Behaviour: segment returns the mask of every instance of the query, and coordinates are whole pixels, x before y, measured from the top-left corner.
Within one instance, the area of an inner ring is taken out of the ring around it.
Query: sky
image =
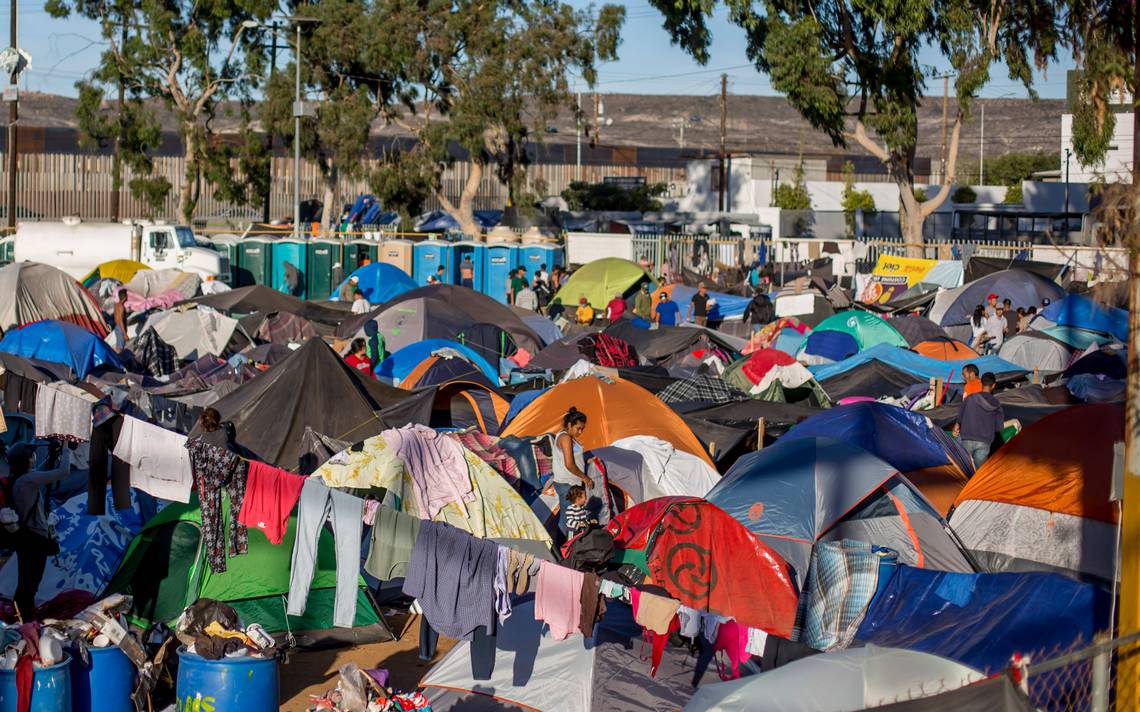
[[[626,0],[627,20],[624,28],[619,60],[600,67],[598,90],[604,93],[636,93],[714,95],[719,91],[719,74],[728,73],[730,94],[775,95],[766,77],[753,67],[746,56],[744,33],[728,21],[722,6],[712,21],[713,43],[708,64],[702,67],[675,45],[662,27],[659,13],[644,0]],[[32,69],[21,78],[21,88],[25,90],[75,96],[74,84],[95,66],[101,50],[98,29],[94,22],[78,19],[57,20],[45,13],[41,0],[18,0],[20,46],[32,55]],[[1073,66],[1071,58],[1067,57],[1036,78],[1037,91],[1043,98],[1064,98],[1065,71]],[[1026,97],[1024,88],[1009,79],[1004,70],[998,70],[982,93],[983,97]],[[945,70],[949,64],[934,51],[923,60],[935,70]],[[9,4],[3,3],[3,26],[7,28]],[[589,5],[582,0],[568,0],[582,9]]]

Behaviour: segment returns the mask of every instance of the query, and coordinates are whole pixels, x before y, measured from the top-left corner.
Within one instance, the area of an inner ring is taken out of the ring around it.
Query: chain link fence
[[[1024,667],[1024,683],[1031,702],[1043,710],[1088,710],[1092,712],[1136,710],[1140,705],[1140,631],[1126,636],[1112,639],[1105,636],[1090,644],[1086,642],[1049,656],[1029,659]]]

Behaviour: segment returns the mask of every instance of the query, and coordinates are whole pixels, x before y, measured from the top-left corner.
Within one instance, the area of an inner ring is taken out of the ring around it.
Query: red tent
[[[609,528],[619,549],[637,549],[644,554],[645,564],[653,583],[662,586],[685,606],[733,617],[743,625],[755,627],[785,638],[790,636],[794,621],[798,594],[785,561],[741,524],[716,506],[704,500],[684,497],[668,497],[652,500],[635,506],[611,520]]]
[[[796,363],[793,357],[782,351],[772,348],[765,348],[752,353],[742,367],[742,373],[754,384],[760,383],[771,368],[778,366],[787,366]]]

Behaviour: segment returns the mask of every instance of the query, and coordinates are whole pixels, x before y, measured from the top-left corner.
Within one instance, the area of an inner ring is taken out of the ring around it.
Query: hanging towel
[[[579,628],[581,616],[581,592],[584,581],[584,573],[547,561],[542,561],[539,569],[534,611],[535,619],[547,622],[551,636],[556,640],[563,640]]]
[[[494,579],[499,546],[491,541],[477,538],[445,523],[423,521],[417,537],[403,586],[403,592],[417,600],[432,628],[442,635],[459,640],[469,640],[476,628],[483,626],[489,631],[494,630]]]
[[[92,406],[99,400],[82,389],[66,383],[39,384],[36,394],[35,417],[35,437],[48,437],[55,436],[79,442],[85,442],[91,440],[92,422]]]
[[[473,501],[475,497],[462,445],[457,441],[419,423],[398,429],[391,429],[383,432],[384,439],[404,462],[413,481],[419,516],[424,519],[434,519],[442,508],[452,502],[458,503],[466,518],[467,511],[463,503]]]
[[[281,544],[287,528],[288,520],[300,496],[306,478],[260,462],[250,461],[248,469],[245,492],[238,520],[244,526],[261,530],[273,545]]]
[[[184,503],[188,503],[193,485],[193,471],[189,452],[185,446],[187,437],[129,416],[123,416],[121,429],[113,451],[114,457],[130,465],[130,485],[161,499]]]
[[[420,529],[422,520],[405,514],[389,507],[381,505],[377,508],[371,536],[371,543],[367,559],[364,566],[366,572],[382,581],[386,581],[405,576]]]
[[[636,622],[643,627],[655,633],[662,635],[667,633],[671,624],[677,613],[680,603],[676,600],[641,591],[639,600],[634,612]]]

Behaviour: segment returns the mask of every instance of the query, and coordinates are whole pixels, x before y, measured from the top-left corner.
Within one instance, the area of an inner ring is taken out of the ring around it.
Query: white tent
[[[703,497],[720,479],[719,474],[705,461],[689,453],[678,450],[670,443],[652,436],[632,436],[614,441],[613,447],[635,452],[641,456],[640,474],[642,497],[638,502],[668,496],[688,496]]]
[[[153,327],[160,338],[174,348],[179,359],[192,359],[207,355],[218,356],[223,353],[239,322],[209,308],[198,307],[187,311],[169,310],[155,314],[148,318],[144,327],[139,330],[140,334],[149,327]]]
[[[1043,372],[1061,372],[1067,367],[1072,351],[1062,343],[1039,333],[1031,331],[1014,336],[1006,341],[999,350],[999,356],[1003,359],[1031,371],[1036,368]]]

